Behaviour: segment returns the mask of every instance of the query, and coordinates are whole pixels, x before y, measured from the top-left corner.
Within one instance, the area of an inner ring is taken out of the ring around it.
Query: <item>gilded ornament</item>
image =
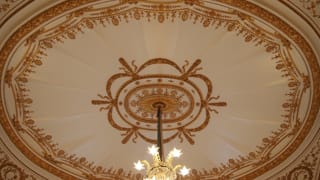
[[[178,137],[182,143],[183,137],[191,144],[195,143],[193,139],[194,133],[202,130],[208,125],[210,117],[210,112],[219,113],[214,107],[221,106],[226,106],[227,102],[218,102],[219,96],[215,97],[211,96],[212,90],[212,82],[204,75],[197,72],[202,69],[198,67],[202,60],[197,60],[189,66],[189,62],[180,67],[173,61],[162,58],[157,58],[147,61],[140,66],[136,66],[133,60],[130,66],[122,57],[118,60],[123,66],[119,69],[124,71],[113,75],[108,79],[106,86],[106,95],[98,95],[102,100],[92,100],[92,104],[97,105],[106,105],[99,110],[107,110],[108,121],[113,127],[123,132],[124,130],[122,143],[127,143],[130,138],[134,143],[139,137],[148,142],[153,143],[157,140],[147,136],[142,130],[153,131],[157,131],[156,124],[157,120],[156,116],[157,108],[153,105],[160,102],[163,104],[163,114],[164,132],[170,132],[169,136],[164,135],[164,142],[168,142]],[[145,69],[158,64],[166,65],[173,67],[181,75],[161,74],[142,74]],[[113,88],[113,83],[125,77],[125,82],[120,87],[114,95],[110,90]],[[112,117],[114,113],[119,115],[124,122],[127,123],[127,126],[121,126],[119,122]],[[202,81],[207,85],[206,95],[196,85]],[[195,122],[199,123],[198,127],[188,127]],[[202,111],[205,116],[204,119],[199,118]],[[192,80],[189,78],[195,78],[198,80]]]
[[[27,92],[28,74],[35,73],[34,65],[41,66],[46,49],[55,47],[56,43],[62,43],[66,40],[77,38],[77,34],[88,28],[93,28],[97,25],[119,25],[129,20],[166,21],[171,17],[171,21],[190,21],[196,24],[198,23],[207,28],[223,28],[242,37],[249,43],[265,47],[266,51],[274,54],[275,66],[287,78],[290,91],[285,94],[289,99],[285,102],[283,120],[278,130],[273,132],[271,136],[265,138],[256,152],[251,152],[247,156],[231,159],[220,167],[213,170],[194,170],[191,177],[230,178],[235,174],[242,171],[243,166],[253,171],[242,173],[241,179],[252,179],[275,167],[296,150],[306,136],[313,124],[319,108],[320,99],[319,84],[319,65],[313,51],[305,39],[293,28],[276,16],[248,1],[226,0],[218,0],[229,10],[225,11],[212,8],[203,4],[192,3],[186,8],[185,4],[191,1],[181,1],[160,4],[147,1],[126,1],[114,6],[94,9],[94,1],[84,0],[72,0],[58,4],[29,21],[15,32],[8,40],[0,52],[1,72],[5,74],[5,82],[9,87],[15,81],[20,82],[15,85],[18,90],[11,88],[16,100],[17,110],[23,117],[18,116],[13,119],[8,119],[2,106],[0,116],[2,126],[12,140],[23,153],[28,154],[28,158],[42,167],[64,179],[76,179],[73,175],[61,170],[60,163],[76,172],[90,178],[132,179],[140,176],[126,174],[123,170],[107,169],[94,165],[83,158],[68,154],[62,150],[53,142],[53,138],[49,136],[34,123],[31,110]],[[178,77],[166,75],[165,79],[180,80],[185,83],[189,81],[188,77],[199,74],[197,68],[201,60],[195,61],[191,66],[185,65],[181,67],[169,60],[159,58],[145,63],[141,66],[129,65],[124,59],[120,59],[124,73],[134,82],[143,79],[139,73],[143,69],[158,63],[163,63],[177,69],[182,75]],[[25,44],[27,50],[20,64],[10,70],[3,69],[5,64],[13,50],[21,40],[26,38],[28,39]],[[133,123],[131,127],[121,127],[108,115],[109,124],[120,131],[125,132],[123,142],[125,143],[138,137],[142,138],[144,141],[153,142],[153,139],[140,135],[134,127],[140,126],[143,122]],[[218,97],[214,97],[211,93],[204,95],[200,92],[202,102],[194,102],[194,107],[199,106],[204,109],[209,117],[211,112],[217,112],[217,106],[227,106],[224,102],[216,101]],[[121,104],[106,87],[106,92],[104,96],[100,95],[98,100],[93,100],[92,103],[101,106],[100,110],[111,112],[111,109]],[[303,124],[299,122],[297,110],[301,103],[302,96],[307,91],[312,91],[311,108]],[[292,47],[300,49],[310,69],[310,74],[303,74],[296,66],[290,52]],[[197,128],[188,129],[182,121],[169,127],[173,129],[178,126],[186,127],[179,132],[190,144],[194,143],[191,134],[200,131],[208,125],[209,119],[208,117],[203,124]],[[39,143],[44,153],[39,155],[30,150],[21,139],[21,134],[17,133],[22,128],[34,141]],[[40,27],[46,22],[65,13],[66,24],[60,23],[54,31]],[[296,137],[281,154],[267,155],[287,137]],[[177,117],[172,109],[178,109],[181,102],[181,107],[188,109],[192,100],[186,99],[187,104],[182,101],[174,100],[167,117]],[[274,31],[268,31],[258,25],[254,16],[249,15],[253,14],[278,29]],[[89,10],[83,8],[76,19],[73,13],[77,7],[90,6]],[[146,108],[145,102],[153,98],[142,98],[136,106]],[[53,165],[43,160],[45,154],[53,159]],[[150,106],[146,113],[142,112],[139,116],[150,117]],[[110,78],[106,86],[111,86],[113,80],[123,77]],[[149,81],[158,78],[163,79],[163,75],[150,77]],[[169,142],[179,136],[168,137],[164,142]],[[132,108],[130,104],[135,102],[128,100],[126,107]],[[210,85],[210,80],[204,78],[203,81]],[[97,12],[94,17],[87,15],[93,12]],[[240,13],[234,9],[242,9],[244,13]],[[152,128],[151,123],[143,128]],[[24,68],[23,73],[19,71],[20,66]],[[46,39],[42,39],[41,35],[47,35]],[[162,92],[167,89],[161,86]],[[170,85],[169,80],[164,86]],[[28,34],[35,30],[35,34]],[[262,169],[259,165],[265,165]],[[16,71],[20,73],[17,77]],[[141,91],[130,91],[136,93]],[[212,86],[207,88],[212,90]],[[122,105],[126,104],[123,100]]]
[[[0,150],[0,179],[7,180],[36,180],[36,178],[32,175],[30,173],[26,173],[24,169],[20,167],[16,164],[12,162],[8,155],[1,149]]]

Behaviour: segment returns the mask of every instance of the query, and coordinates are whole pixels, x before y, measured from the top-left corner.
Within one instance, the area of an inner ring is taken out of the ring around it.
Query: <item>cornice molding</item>
[[[314,138],[313,140],[303,152],[302,152],[300,157],[296,159],[289,165],[285,168],[281,170],[273,176],[269,178],[272,179],[282,180],[285,179],[306,179],[315,180],[320,178],[319,174],[320,166],[320,130],[318,130],[317,134]]]
[[[1,2],[0,5],[0,28],[13,16],[19,12],[20,10],[24,8],[28,5],[34,1],[35,0],[5,0],[5,2]]]

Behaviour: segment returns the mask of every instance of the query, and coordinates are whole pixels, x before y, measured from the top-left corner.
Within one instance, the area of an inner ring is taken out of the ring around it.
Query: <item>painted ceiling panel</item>
[[[1,83],[1,132],[8,138],[3,142],[14,146],[12,152],[22,153],[27,162],[42,169],[44,178],[79,179],[142,179],[141,173],[133,169],[133,163],[139,159],[151,159],[146,152],[147,147],[156,143],[156,103],[163,103],[163,133],[166,150],[176,147],[183,150],[183,157],[176,161],[192,168],[191,175],[177,179],[249,179],[274,176],[274,171],[289,159],[296,159],[304,144],[314,142],[312,133],[317,131],[320,100],[319,76],[320,72],[318,53],[299,31],[285,22],[282,18],[253,2],[245,1],[84,1],[63,1],[43,9],[34,18],[24,22],[2,45],[0,53]],[[1,168],[2,176],[8,178],[7,169]],[[310,178],[317,177],[304,169]],[[286,177],[294,177],[289,173]]]

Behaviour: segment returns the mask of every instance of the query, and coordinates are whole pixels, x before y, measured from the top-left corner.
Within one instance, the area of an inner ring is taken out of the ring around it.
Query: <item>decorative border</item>
[[[290,179],[288,180],[295,179],[311,179],[309,180],[315,179],[319,179],[320,161],[319,156],[320,158],[320,129],[319,129],[313,139],[307,147],[301,154],[305,155],[302,157],[298,158],[291,164],[295,164],[292,166],[288,166],[283,170],[280,173],[284,175],[281,175],[276,179]]]
[[[320,0],[299,0],[300,4],[301,2],[303,7],[304,8],[309,11],[312,15],[312,17],[319,18],[320,18]]]
[[[295,4],[292,1],[288,0],[279,0],[279,2],[283,4],[293,11],[295,13],[305,21],[313,30],[317,35],[320,39],[320,25],[317,23],[301,9]],[[318,19],[320,17],[319,15]]]
[[[304,158],[298,166],[291,170],[289,172],[286,176],[288,179],[299,179],[299,177],[303,177],[305,179],[313,179],[316,175],[316,167],[319,162],[320,148],[320,139],[318,139],[317,143],[316,141],[316,146],[312,148],[311,152],[304,157]]]
[[[297,44],[303,52],[309,63],[312,75],[312,83],[313,87],[319,87],[319,66],[313,53],[310,47],[304,39],[296,31],[281,20],[259,7],[246,1],[239,1],[231,0],[227,1],[221,0],[220,2],[243,9],[256,15],[279,28]],[[44,22],[63,12],[77,7],[77,5],[83,5],[90,2],[84,1],[69,1],[56,5],[51,11],[47,11],[41,14],[27,23],[10,37],[5,46],[1,51],[0,66],[3,70],[5,61],[9,55],[13,47],[19,42],[21,38],[28,34],[32,29],[26,27],[35,27],[39,26]],[[259,169],[242,178],[253,178],[258,176],[280,163],[296,149],[309,131],[314,121],[319,108],[319,89],[315,88],[309,117],[303,127],[300,133],[296,131],[298,136],[292,146],[274,160],[267,162],[268,166]],[[42,167],[55,174],[63,178],[75,178],[68,174],[59,170],[32,154],[29,149],[25,148],[23,143],[19,143],[19,138],[13,133],[11,125],[6,121],[0,121],[14,143],[19,147],[21,151],[30,154],[29,158]],[[168,6],[154,4],[154,6],[148,6],[148,8],[152,8],[160,14],[156,17],[159,22],[164,21],[167,17],[161,13],[165,10],[174,7],[175,3],[168,3]],[[115,15],[113,11],[118,11],[120,10],[113,9],[108,16],[112,18],[107,22],[115,25],[119,25],[119,19],[113,15]],[[186,4],[197,7],[205,8],[200,1],[185,1]],[[273,52],[277,52],[278,46],[274,41],[271,45],[266,46],[267,51]],[[245,31],[245,41],[254,41],[258,40],[254,36],[250,36],[250,31]],[[94,28],[94,23],[89,21],[82,21],[79,25]],[[71,39],[75,38],[75,32],[71,31],[61,35]],[[43,41],[41,47],[49,48],[53,46],[52,41]],[[203,19],[199,20],[206,27],[210,25],[212,22],[209,17],[207,20]],[[309,88],[310,84],[307,77],[303,79],[303,89]],[[70,155],[71,160],[80,162],[78,165],[89,163],[84,159],[72,159],[72,155]],[[33,41],[43,32],[39,31],[29,38],[29,42]],[[41,65],[40,57],[39,59],[30,59],[29,63],[32,64]],[[290,42],[283,38],[282,39],[282,45],[287,48],[290,48]],[[78,16],[91,9],[90,8],[78,11],[73,14],[73,16]],[[237,16],[249,21],[250,17],[240,12]],[[40,137],[43,142],[48,141],[50,145],[51,136]],[[215,12],[207,12],[210,18],[210,15],[216,17],[220,15],[220,13]],[[280,69],[288,67],[282,62],[277,65]],[[10,82],[10,72],[6,72],[6,82]],[[289,86],[293,88],[298,86],[297,82],[293,81]],[[267,145],[272,142],[268,138],[264,140],[264,144]],[[32,122],[34,121],[24,122],[31,127],[35,127]],[[190,16],[181,14],[181,18],[187,20]],[[23,103],[33,103],[28,99],[22,99]],[[288,104],[284,105],[284,108],[293,108],[289,102]],[[127,5],[139,3],[137,1],[129,1]],[[2,108],[1,119],[5,119],[5,115]],[[282,125],[283,129],[289,128],[288,124]],[[238,164],[233,159],[229,164]],[[238,27],[230,25],[231,30]],[[92,168],[101,171],[102,169],[98,167]],[[65,155],[65,153],[61,151],[60,155]],[[58,42],[62,38],[56,38]],[[50,157],[46,156],[47,160],[50,160]],[[51,163],[54,163],[54,159],[51,159]],[[120,170],[121,174],[123,175],[123,170]],[[36,53],[43,53],[43,50]],[[19,80],[23,81],[26,80],[22,78]],[[14,127],[19,130],[19,126]],[[133,16],[136,18],[142,16]],[[148,19],[153,18],[150,15]],[[14,124],[17,121],[12,120]],[[251,154],[251,156],[255,156],[255,154]]]
[[[262,174],[267,171],[278,165],[295,151],[302,142],[312,127],[313,124],[319,111],[320,103],[320,68],[316,56],[308,43],[298,32],[285,22],[274,15],[268,12],[268,11],[253,4],[242,1],[233,0],[227,1],[223,0],[219,0],[219,1],[241,9],[245,11],[253,14],[257,16],[267,22],[274,25],[285,34],[296,44],[297,44],[302,51],[309,65],[312,77],[311,82],[314,88],[314,92],[312,98],[312,102],[308,117],[303,127],[299,133],[290,147],[284,152],[279,155],[276,159],[271,162],[267,163],[264,167],[260,167],[257,171],[249,174],[244,178],[240,179],[252,179],[258,176],[257,173],[258,172]]]
[[[3,13],[3,15],[1,14],[0,19],[0,28],[13,16],[28,5],[34,1],[35,0],[5,0],[5,2],[0,3],[0,13],[2,13]],[[16,2],[19,1],[21,2]]]
[[[5,179],[10,179],[29,180],[36,180],[36,178],[34,176],[27,173],[20,167],[18,166],[10,160],[9,156],[0,148],[0,179],[7,180]]]

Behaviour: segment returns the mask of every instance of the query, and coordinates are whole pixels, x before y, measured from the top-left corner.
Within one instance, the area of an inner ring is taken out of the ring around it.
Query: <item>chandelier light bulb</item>
[[[190,171],[190,168],[186,168],[186,166],[183,166],[180,170],[179,174],[181,174],[183,176],[188,175]]]
[[[150,154],[154,156],[155,155],[159,152],[158,151],[159,148],[154,145],[151,146],[153,147],[149,147],[148,150]]]
[[[171,152],[173,157],[175,157],[179,158],[182,154],[181,150],[174,148]]]
[[[138,171],[145,169],[144,167],[144,163],[143,165],[140,160],[136,163],[134,163],[134,165],[135,169],[140,170]]]

